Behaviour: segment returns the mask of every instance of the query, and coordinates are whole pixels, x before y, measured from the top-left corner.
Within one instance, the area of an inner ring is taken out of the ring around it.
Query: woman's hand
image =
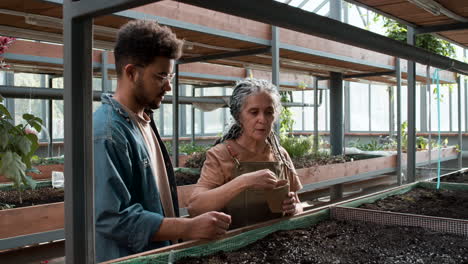
[[[245,186],[245,188],[251,188],[259,190],[270,190],[275,188],[276,187],[277,179],[275,175],[271,170],[267,169],[262,169],[264,170],[260,170],[244,174],[240,176],[244,180]]]
[[[283,202],[283,213],[287,215],[294,215],[299,213],[303,211],[299,200],[296,194],[297,193],[291,192],[288,193],[288,198],[286,198]]]

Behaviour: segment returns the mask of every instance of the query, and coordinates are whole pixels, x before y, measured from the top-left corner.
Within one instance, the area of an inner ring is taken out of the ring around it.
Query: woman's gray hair
[[[274,121],[277,120],[281,111],[281,98],[279,93],[277,87],[270,82],[269,81],[251,78],[248,78],[237,82],[230,99],[230,112],[232,116],[232,121],[225,131],[222,137],[215,142],[215,145],[230,139],[236,139],[240,137],[242,133],[242,126],[239,119],[241,111],[243,110],[246,99],[250,96],[265,92],[269,94],[273,100],[274,116]],[[277,160],[283,163],[290,172],[294,172],[293,166],[284,156],[280,150],[280,146],[278,138],[272,129],[269,134],[266,140]]]
[[[237,82],[230,99],[230,112],[233,119],[220,140],[218,140],[215,144],[223,142],[226,140],[239,138],[242,133],[242,127],[239,119],[246,100],[250,96],[255,95],[259,93],[265,92],[271,96],[273,101],[274,115],[274,120],[276,121],[281,111],[281,98],[279,93],[277,87],[270,82],[265,80],[250,78],[248,78]]]

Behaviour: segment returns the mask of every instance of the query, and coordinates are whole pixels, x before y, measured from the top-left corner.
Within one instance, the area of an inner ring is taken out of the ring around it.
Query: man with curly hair
[[[114,96],[107,94],[103,94],[101,107],[95,112],[93,119],[94,132],[95,206],[96,236],[96,255],[99,262],[169,245],[180,239],[212,239],[224,235],[230,224],[230,216],[217,212],[209,212],[193,218],[178,218],[179,209],[173,168],[167,151],[160,137],[152,117],[152,109],[158,109],[166,92],[172,90],[171,81],[174,76],[173,69],[174,61],[181,56],[183,43],[169,28],[158,25],[155,21],[135,20],[126,24],[119,30],[114,51],[117,76],[117,88]]]

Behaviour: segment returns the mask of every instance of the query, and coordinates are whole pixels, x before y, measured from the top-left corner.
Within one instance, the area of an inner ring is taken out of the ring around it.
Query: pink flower
[[[27,134],[32,134],[36,135],[38,134],[37,131],[28,127],[24,129],[24,132]]]
[[[0,54],[6,53],[4,52],[7,50],[7,46],[0,46]]]
[[[16,40],[16,38],[6,37],[0,36],[0,45],[2,46],[6,46],[11,44],[12,42]]]

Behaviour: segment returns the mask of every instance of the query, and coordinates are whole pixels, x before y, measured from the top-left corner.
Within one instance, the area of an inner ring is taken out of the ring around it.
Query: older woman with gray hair
[[[234,120],[230,127],[214,147],[208,150],[200,178],[192,194],[188,210],[192,216],[215,210],[222,210],[231,215],[232,219],[231,227],[239,227],[286,215],[293,215],[303,211],[297,193],[302,187],[288,153],[281,147],[273,130],[273,125],[279,115],[281,107],[280,96],[275,86],[268,81],[252,79],[246,79],[237,83],[230,100],[230,111]],[[274,206],[274,199],[279,200],[279,205]]]

